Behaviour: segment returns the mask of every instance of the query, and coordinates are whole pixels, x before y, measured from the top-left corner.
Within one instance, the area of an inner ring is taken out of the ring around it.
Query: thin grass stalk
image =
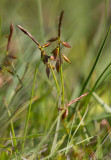
[[[97,149],[93,155],[93,157],[91,158],[96,159],[96,155],[98,151],[103,145],[106,141],[110,135],[111,133],[111,131],[110,131],[104,136],[103,140],[102,140],[100,145]]]
[[[74,140],[74,137],[77,132],[79,128],[81,125],[84,126],[84,122],[83,121],[84,121],[84,119],[85,118],[88,111],[88,105],[82,118],[81,118],[80,122],[77,127],[72,136],[71,136],[71,140],[70,141],[68,140],[67,147],[69,147],[71,145],[71,143],[73,143]],[[86,138],[89,144],[89,137],[87,133],[86,130],[84,130],[84,133],[85,133]],[[68,149],[66,150],[65,155],[67,155],[68,152]],[[83,129],[85,129],[83,128]],[[81,116],[81,115],[80,115]],[[80,118],[80,117],[79,117]],[[70,135],[71,135],[71,134]]]
[[[26,136],[26,139],[35,138],[40,137],[46,135],[44,134],[33,134],[35,135],[30,135]],[[18,139],[16,140],[21,140],[25,137],[14,137],[10,138],[0,138],[0,140],[11,140]]]
[[[28,111],[26,119],[25,127],[24,132],[24,137],[23,135],[24,139],[23,137],[22,148],[22,153],[24,148],[26,137],[27,131],[29,118],[30,116],[31,109],[32,105],[32,101],[34,93],[35,85],[36,79],[38,68],[40,61],[36,66],[34,77],[33,85],[31,94],[30,103],[29,108],[28,106]]]
[[[110,0],[105,0],[105,26],[107,24],[108,14],[109,1]]]
[[[57,117],[51,126],[48,132],[43,138],[39,144],[36,146],[38,147],[33,150],[33,154],[35,150],[37,156],[38,151],[40,150],[42,146],[48,138],[52,131],[53,131],[54,127],[55,126],[57,122],[59,117],[61,117],[62,113],[63,115],[64,109]],[[31,158],[29,159],[33,159],[33,155],[29,157]]]
[[[56,129],[54,138],[51,150],[51,154],[53,154],[56,148],[58,135],[60,124],[60,117],[58,117]],[[59,98],[59,106],[61,106],[61,95]],[[60,110],[59,113],[60,115]]]
[[[109,63],[100,75],[92,88],[88,96],[87,100],[84,105],[84,107],[86,107],[88,102],[89,102],[91,96],[95,90],[97,86],[99,83],[99,82],[105,73],[109,68],[110,66],[111,68],[111,63]]]
[[[63,78],[62,65],[60,65],[60,69],[61,81],[62,90],[62,94],[60,95],[62,95],[61,100],[63,106],[64,100],[64,83]]]
[[[18,146],[17,145],[17,143],[15,135],[14,127],[12,119],[11,118],[11,122],[10,120],[12,134],[14,139],[13,140],[14,147]],[[9,109],[8,110],[8,105],[6,101],[5,96],[4,99],[5,105],[9,115],[9,117],[11,117],[11,113]],[[15,153],[18,153],[18,149],[14,150],[17,152]],[[3,140],[3,139],[2,138],[2,140]]]
[[[57,140],[58,136],[58,134],[60,123],[60,117],[58,117],[56,129],[54,138],[51,150],[51,154],[53,154],[56,147]],[[59,97],[61,97],[61,93],[57,80],[51,65],[50,62],[49,63],[51,70],[55,83],[56,87],[58,91]],[[60,101],[61,101],[61,100],[60,99]],[[61,105],[61,104],[60,103],[60,105]],[[59,111],[59,113],[60,113],[60,112]]]
[[[40,27],[41,37],[44,42],[44,31],[43,22],[42,9],[41,0],[37,0],[38,7],[39,19]],[[55,75],[51,65],[50,61],[48,61],[50,66],[53,77],[53,78],[55,82],[55,83],[59,96],[61,95],[60,89]]]
[[[63,79],[62,68],[61,59],[60,44],[60,40],[61,28],[61,24],[63,16],[63,13],[65,12],[62,11],[60,16],[58,30],[58,40],[59,54],[60,69],[61,80],[62,92],[60,94],[60,100],[61,98],[60,102],[61,101],[59,106],[60,108],[62,104],[63,107],[64,97],[64,86]],[[56,148],[57,141],[58,137],[58,133],[60,126],[60,117],[58,117],[57,125],[56,128],[56,132],[54,138],[52,147],[51,152],[51,154],[53,154]],[[60,114],[60,111],[59,112]]]
[[[39,19],[40,31],[41,39],[44,43],[44,29],[43,20],[43,16],[42,9],[41,0],[37,0],[38,9]]]
[[[92,95],[93,96],[97,103],[102,106],[102,107],[107,113],[111,113],[111,107],[107,104],[106,104],[94,91]]]
[[[95,68],[97,64],[103,49],[109,34],[111,29],[111,26],[110,26],[107,33],[105,38],[99,51],[94,64],[86,80],[83,85],[80,95],[83,93],[88,83]]]
[[[49,63],[52,74],[53,78],[55,82],[55,83],[59,96],[61,95],[60,89],[55,75],[52,67],[50,61],[48,61]]]

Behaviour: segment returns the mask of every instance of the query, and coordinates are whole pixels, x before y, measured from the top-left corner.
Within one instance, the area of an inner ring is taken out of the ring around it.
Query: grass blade
[[[97,64],[102,53],[102,51],[103,49],[109,34],[111,29],[111,27],[109,27],[109,29],[104,40],[100,49],[97,56],[93,66],[86,80],[83,85],[80,95],[82,94],[85,89],[87,85],[94,70]]]
[[[31,110],[32,104],[32,100],[34,93],[35,86],[36,78],[37,73],[39,64],[40,62],[36,65],[36,67],[34,77],[33,85],[31,94],[30,105],[29,106],[27,115],[26,120],[24,132],[24,138],[22,144],[22,153],[24,148],[26,136],[28,125],[29,118]]]

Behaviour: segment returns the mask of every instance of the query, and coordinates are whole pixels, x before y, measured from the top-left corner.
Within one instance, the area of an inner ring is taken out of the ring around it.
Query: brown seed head
[[[50,71],[50,67],[48,63],[46,65],[46,73],[49,79]]]
[[[13,55],[7,55],[7,57],[12,59],[16,59],[17,57]]]
[[[65,55],[61,54],[61,55],[64,59],[65,61],[71,64],[71,63],[67,57]]]
[[[51,45],[51,43],[47,43],[41,46],[43,48],[50,46],[48,45]]]
[[[6,69],[11,75],[15,75],[14,74],[11,69],[7,68]]]
[[[8,51],[9,51],[11,39],[13,34],[14,28],[13,23],[11,21],[10,28],[10,33],[8,37],[7,50]]]
[[[66,108],[61,118],[62,120],[66,118],[68,115],[68,109]]]
[[[49,58],[51,57],[49,56],[43,51],[41,51],[41,58],[45,65],[48,61],[48,57]]]
[[[53,42],[57,40],[58,38],[59,37],[55,37],[50,39],[46,42]]]
[[[70,48],[72,47],[66,42],[61,41],[61,42],[65,47]]]
[[[58,32],[58,37],[60,37],[61,31],[61,25],[63,17],[64,11],[62,11],[60,15],[59,21]]]
[[[55,60],[58,56],[59,52],[59,47],[56,47],[52,52],[52,53],[54,57]]]
[[[59,60],[57,60],[56,65],[56,69],[59,74],[60,68],[60,64]]]

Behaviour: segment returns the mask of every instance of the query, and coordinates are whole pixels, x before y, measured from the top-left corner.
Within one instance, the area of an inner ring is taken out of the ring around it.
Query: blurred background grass
[[[92,67],[105,36],[110,24],[111,18],[111,2],[108,0],[86,0],[82,1],[78,0],[58,0],[54,1],[50,0],[45,1],[45,0],[35,0],[11,0],[9,1],[5,0],[1,0],[0,4],[1,24],[1,38],[0,43],[1,53],[1,58],[0,63],[1,63],[6,51],[7,39],[4,37],[9,34],[9,28],[11,20],[14,24],[14,33],[12,41],[11,51],[19,58],[15,62],[15,67],[19,76],[22,77],[28,63],[28,69],[25,75],[23,83],[23,88],[17,93],[15,93],[15,89],[18,83],[18,78],[12,78],[12,80],[1,88],[0,93],[0,113],[1,129],[3,137],[10,137],[9,132],[10,129],[6,127],[2,132],[2,130],[8,122],[8,114],[3,100],[3,96],[5,97],[10,109],[13,115],[19,105],[27,99],[30,98],[32,85],[34,76],[34,72],[36,64],[40,62],[40,53],[38,49],[34,43],[25,35],[18,29],[16,25],[18,24],[22,26],[34,36],[40,44],[44,44],[47,40],[53,37],[57,36],[58,19],[61,11],[64,10],[64,16],[62,26],[62,34],[61,32],[62,39],[66,41],[71,45],[71,49],[62,48],[62,53],[66,55],[69,59],[71,61],[71,65],[65,62],[64,61],[63,67],[63,71],[65,86],[65,103],[77,97],[82,87],[83,83],[87,77]],[[45,72],[46,72],[44,65],[41,63],[39,67],[38,72],[36,83],[36,87],[34,95],[38,97],[33,104],[29,124],[29,128],[28,135],[32,134],[41,133],[45,133],[49,130],[51,123],[55,118],[58,114],[57,107],[56,107],[58,99],[52,76],[48,79]],[[110,35],[108,38],[102,54],[97,65],[95,70],[88,84],[88,87],[91,88],[103,70],[111,61],[111,53],[110,55],[111,47],[110,43],[111,43]],[[110,97],[111,93],[110,86],[111,88],[111,74],[108,74],[107,78],[98,86],[96,92],[102,99],[107,104],[111,105],[111,101]],[[29,100],[22,106],[21,113],[13,119],[16,120],[14,124],[16,136],[22,136],[25,122],[26,109],[29,104]],[[90,110],[85,121],[89,122],[93,120],[97,117],[104,115],[105,111],[92,97],[90,104],[93,106]],[[89,128],[90,135],[94,135],[96,131],[95,124],[92,124]],[[31,141],[31,140],[26,144],[33,146],[37,144],[41,140],[38,138]],[[1,86],[4,81],[8,79],[10,75],[6,72],[5,75],[1,75]],[[50,54],[55,45],[53,43],[52,47],[45,49],[50,56]],[[58,81],[60,81],[60,76],[55,72],[57,76]],[[70,116],[73,112],[73,106],[70,110]],[[49,141],[50,144],[53,139],[53,132],[51,138]],[[111,120],[108,114],[108,122]],[[109,151],[106,153],[105,149],[104,154],[109,153]],[[82,104],[84,106],[84,99]],[[61,130],[63,131],[62,125]],[[49,153],[49,149],[47,152]]]

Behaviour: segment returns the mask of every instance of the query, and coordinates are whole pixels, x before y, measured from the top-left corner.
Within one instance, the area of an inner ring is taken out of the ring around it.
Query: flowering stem
[[[59,96],[61,95],[60,89],[56,78],[52,67],[50,61],[48,61],[50,66],[51,70],[55,83],[55,85],[56,85]]]

